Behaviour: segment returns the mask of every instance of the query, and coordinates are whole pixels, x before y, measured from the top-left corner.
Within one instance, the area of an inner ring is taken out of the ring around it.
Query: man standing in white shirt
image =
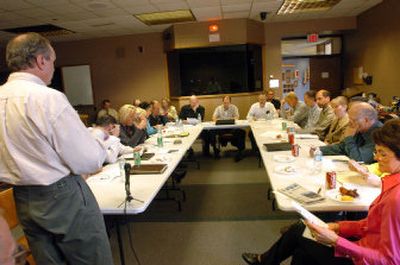
[[[251,121],[254,120],[262,120],[260,119],[269,120],[278,117],[278,114],[274,106],[271,102],[267,102],[267,98],[265,94],[260,94],[258,97],[258,102],[252,104],[247,115],[247,120]],[[248,135],[250,139],[253,152],[257,152],[258,149],[252,131],[250,130]]]
[[[56,55],[48,40],[36,33],[26,33],[13,38],[7,45],[6,56],[7,65],[12,71],[6,83],[0,89],[0,181],[14,185],[14,194],[18,216],[37,264],[109,265],[113,263],[109,242],[101,212],[94,196],[81,175],[93,173],[101,168],[106,156],[106,151],[100,142],[95,140],[80,120],[78,115],[63,94],[47,87],[53,76]]]

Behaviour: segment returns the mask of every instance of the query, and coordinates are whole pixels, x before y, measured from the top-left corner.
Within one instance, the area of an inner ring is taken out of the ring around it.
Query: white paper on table
[[[199,123],[199,120],[195,118],[187,118],[187,123],[190,124],[195,125]]]
[[[277,136],[279,135],[282,137],[279,139],[287,139],[287,133],[285,132],[274,132],[268,131],[261,134],[262,137],[277,139],[278,139]]]
[[[295,134],[295,138],[298,139],[319,139],[318,136],[319,135],[309,134]]]

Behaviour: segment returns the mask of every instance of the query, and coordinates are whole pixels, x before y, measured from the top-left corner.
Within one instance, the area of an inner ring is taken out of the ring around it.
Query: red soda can
[[[288,140],[291,145],[294,145],[295,143],[295,133],[294,132],[290,132],[288,135]]]
[[[336,187],[336,172],[334,171],[330,171],[332,172],[326,172],[326,188],[327,190],[331,189],[335,189]]]
[[[292,154],[294,157],[298,157],[299,155],[299,150],[300,146],[297,144],[292,144],[291,149]]]

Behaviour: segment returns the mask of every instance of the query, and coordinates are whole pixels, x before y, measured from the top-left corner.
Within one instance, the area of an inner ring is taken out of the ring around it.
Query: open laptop
[[[235,119],[223,119],[219,120],[216,120],[216,123],[214,124],[219,125],[231,125],[235,124]]]

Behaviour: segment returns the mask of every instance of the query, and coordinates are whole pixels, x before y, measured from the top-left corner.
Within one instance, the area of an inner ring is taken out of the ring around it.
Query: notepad
[[[233,119],[221,119],[216,121],[216,125],[231,125],[235,124],[235,120]]]
[[[264,144],[268,152],[281,151],[290,151],[291,149],[291,144],[286,142],[287,143],[268,143]]]
[[[136,165],[131,168],[130,174],[162,174],[167,168],[168,167],[167,164],[143,164],[139,166]]]

